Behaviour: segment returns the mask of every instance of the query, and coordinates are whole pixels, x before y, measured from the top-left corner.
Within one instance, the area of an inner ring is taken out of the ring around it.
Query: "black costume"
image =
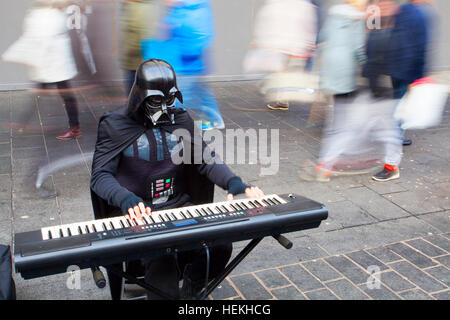
[[[99,121],[98,134],[92,167],[91,194],[96,219],[126,214],[127,210],[143,200],[153,211],[197,204],[213,202],[214,183],[234,194],[243,192],[247,186],[224,164],[217,163],[207,164],[203,162],[198,164],[194,163],[194,149],[200,147],[202,151],[207,147],[202,140],[193,138],[196,133],[192,119],[184,109],[174,108],[175,97],[182,102],[182,96],[176,85],[176,76],[171,66],[163,61],[154,59],[143,62],[137,70],[136,79],[129,97],[127,106],[116,111],[105,114]],[[181,251],[178,256],[162,256],[145,260],[146,282],[178,298],[178,280],[184,277],[185,283],[192,284],[189,290],[200,291],[205,281],[205,259],[201,250]],[[231,243],[212,247],[210,253],[211,263],[210,278],[214,278],[225,266],[231,255],[232,247]],[[191,154],[192,159],[184,159],[184,163],[174,164],[171,157],[172,153],[183,155]],[[177,129],[183,129],[189,132],[191,139],[177,135]],[[158,299],[158,296],[149,292],[150,299]],[[191,153],[183,152],[190,147]],[[112,275],[108,272],[111,284]]]

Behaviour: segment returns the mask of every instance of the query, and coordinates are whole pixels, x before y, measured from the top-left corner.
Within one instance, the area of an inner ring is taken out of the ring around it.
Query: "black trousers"
[[[40,83],[38,88],[44,89],[48,89],[55,86],[60,90],[59,93],[64,102],[65,108],[68,115],[70,127],[79,126],[78,110],[77,103],[75,96],[70,90],[71,89],[69,81],[60,81],[62,82],[50,83]]]
[[[196,290],[201,290],[204,286],[206,279],[207,254],[204,248],[183,252],[146,259],[143,261],[145,268],[145,282],[150,285],[157,288],[175,298],[179,299],[179,280],[190,281]],[[210,260],[208,281],[210,281],[219,275],[225,268],[231,256],[232,248],[232,244],[217,245],[209,248],[209,256]],[[150,300],[158,300],[162,299],[160,296],[148,290],[147,295]]]

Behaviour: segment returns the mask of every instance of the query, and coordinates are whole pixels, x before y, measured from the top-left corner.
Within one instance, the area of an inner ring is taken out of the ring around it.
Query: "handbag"
[[[445,107],[448,97],[449,87],[435,82],[431,78],[427,77],[418,80],[409,86],[407,94],[401,99],[394,113],[394,119],[401,122],[401,128],[405,130],[408,129],[424,129],[439,125],[441,121],[443,111]]]
[[[317,98],[319,86],[319,75],[305,70],[305,61],[302,59],[300,64],[296,62],[295,66],[292,61],[284,71],[272,73],[265,78],[261,91],[265,96],[267,101],[290,101],[302,103],[313,103]]]

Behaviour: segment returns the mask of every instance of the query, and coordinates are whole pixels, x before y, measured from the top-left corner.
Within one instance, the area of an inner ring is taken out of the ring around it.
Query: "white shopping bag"
[[[439,125],[441,121],[443,111],[447,102],[448,94],[450,88],[448,86],[427,81],[423,81],[412,85],[409,87],[408,92],[400,101],[398,106],[394,114],[395,119],[401,122],[401,128],[405,130],[408,129],[423,129]]]

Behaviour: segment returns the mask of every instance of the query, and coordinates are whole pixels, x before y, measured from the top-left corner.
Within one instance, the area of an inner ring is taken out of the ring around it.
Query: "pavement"
[[[328,207],[329,217],[317,228],[285,234],[294,244],[288,251],[270,237],[264,239],[212,293],[208,299],[270,300],[274,299],[287,300],[392,300],[405,299],[450,300],[450,163],[450,146],[448,139],[450,132],[450,103],[446,108],[442,122],[437,128],[407,131],[406,137],[413,140],[413,145],[404,148],[403,160],[400,169],[400,179],[387,182],[371,181],[371,173],[333,177],[329,183],[307,182],[300,179],[300,175],[318,157],[323,126],[312,126],[307,123],[310,107],[292,103],[288,111],[272,111],[267,109],[257,89],[259,84],[252,81],[212,83],[227,129],[279,129],[279,170],[275,175],[261,176],[261,163],[230,164],[231,168],[246,181],[263,189],[266,194],[296,193],[322,203]],[[0,92],[0,119],[2,123],[22,120],[24,114],[30,117],[30,127],[21,130],[3,125],[0,129],[0,243],[13,245],[14,235],[21,232],[38,230],[42,227],[89,220],[93,219],[89,190],[91,155],[95,144],[98,118],[105,112],[114,109],[124,102],[123,89],[111,88],[88,88],[77,93],[83,137],[77,140],[59,141],[54,137],[67,129],[67,117],[59,97],[30,91],[16,91]],[[81,270],[80,287],[70,289],[68,274],[59,274],[25,281],[19,274],[14,274],[18,299],[74,299],[106,300],[110,298],[108,288],[100,289],[95,286],[90,270]],[[36,191],[35,186],[38,170],[49,163],[54,170],[44,176],[43,187],[58,192],[56,197],[44,199]],[[223,201],[226,192],[216,187],[215,201]],[[243,241],[234,243],[234,256],[248,243]],[[130,286],[125,293],[130,297],[140,294]],[[63,165],[55,169],[58,159]]]

